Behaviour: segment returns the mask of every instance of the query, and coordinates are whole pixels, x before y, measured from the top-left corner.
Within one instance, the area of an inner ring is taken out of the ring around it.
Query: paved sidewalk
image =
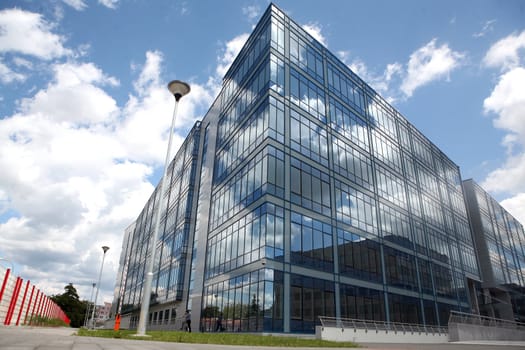
[[[116,339],[74,336],[76,329],[62,328],[0,327],[0,350],[129,350],[249,350],[254,350],[254,347],[221,345],[172,343],[138,340]],[[505,346],[510,350],[525,349],[525,342],[459,342],[457,343],[435,344],[360,344],[365,348],[372,350],[420,350],[503,350]],[[256,347],[257,350],[270,350],[285,349],[290,350],[290,348]],[[297,350],[315,350],[312,348],[293,348]]]

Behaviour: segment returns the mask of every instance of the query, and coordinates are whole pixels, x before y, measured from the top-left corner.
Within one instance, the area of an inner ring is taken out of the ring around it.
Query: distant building
[[[513,217],[493,198],[474,181],[470,179],[463,182],[468,211],[471,219],[473,234],[479,258],[482,281],[477,300],[480,313],[487,316],[525,322],[525,237],[523,225]]]
[[[161,231],[158,239],[148,329],[180,329],[185,309],[191,309],[193,327],[202,331],[214,331],[219,316],[226,331],[265,332],[313,332],[319,316],[329,316],[446,326],[451,310],[477,311],[477,293],[482,283],[465,203],[459,167],[350,69],[274,5],[270,5],[224,78],[221,92],[202,121],[196,123],[170,165],[165,193],[160,194],[158,186],[135,222],[126,231],[115,297],[124,324],[136,328],[141,302],[146,260],[155,210],[161,210]]]
[[[110,314],[112,303],[104,302],[104,305],[97,305],[95,311],[95,319],[96,323],[100,323],[105,321],[109,319],[110,318]]]

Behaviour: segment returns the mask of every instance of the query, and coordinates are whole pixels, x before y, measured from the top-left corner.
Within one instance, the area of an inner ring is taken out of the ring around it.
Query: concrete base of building
[[[316,326],[316,338],[318,339],[334,341],[349,341],[359,343],[402,343],[433,344],[446,343],[449,341],[447,333],[432,333],[403,331],[381,330],[351,329],[347,329],[332,327],[328,327]]]
[[[515,329],[516,328],[491,327],[479,325],[456,323],[449,323],[448,327],[449,331],[449,339],[451,342],[460,341],[486,340],[517,341],[525,341],[525,330]]]

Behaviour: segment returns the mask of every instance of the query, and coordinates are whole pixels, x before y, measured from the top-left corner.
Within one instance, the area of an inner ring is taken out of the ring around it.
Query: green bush
[[[28,325],[34,326],[47,327],[69,327],[69,325],[62,320],[60,319],[54,318],[50,318],[39,316],[33,316],[28,323]]]

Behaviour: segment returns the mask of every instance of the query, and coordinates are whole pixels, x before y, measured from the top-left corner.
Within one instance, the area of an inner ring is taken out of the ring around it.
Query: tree
[[[77,328],[83,325],[87,309],[88,301],[80,301],[77,291],[71,282],[64,287],[65,293],[51,296],[51,299],[64,311],[71,321],[70,326]]]

